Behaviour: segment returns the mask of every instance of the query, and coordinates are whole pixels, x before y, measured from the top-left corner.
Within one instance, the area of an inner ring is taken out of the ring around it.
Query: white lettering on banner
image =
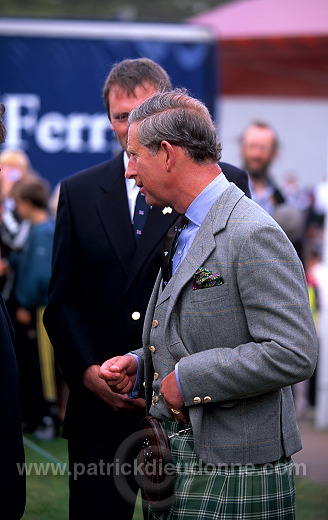
[[[110,131],[109,121],[105,114],[72,113],[65,115],[58,112],[48,112],[39,117],[41,102],[40,96],[33,94],[7,94],[3,98],[6,109],[6,122],[7,130],[6,147],[28,149],[28,138],[34,138],[37,145],[43,152],[50,153],[66,152],[71,153],[105,153],[111,149],[111,144],[108,138]]]
[[[6,123],[7,129],[6,146],[14,148],[26,148],[25,143],[21,137],[24,130],[28,135],[32,135],[37,121],[37,116],[40,106],[40,100],[38,96],[31,94],[26,94],[24,95],[8,95],[3,97],[6,108]]]
[[[62,114],[54,112],[50,112],[41,117],[35,129],[35,139],[37,144],[40,149],[49,153],[56,153],[64,150],[65,146],[65,138],[66,118]]]

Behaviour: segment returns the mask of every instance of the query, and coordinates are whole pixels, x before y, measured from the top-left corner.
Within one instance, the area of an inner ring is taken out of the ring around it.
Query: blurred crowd
[[[0,287],[8,309],[15,331],[15,349],[20,378],[20,396],[23,426],[23,431],[32,433],[38,440],[48,440],[58,434],[64,413],[66,389],[61,377],[60,371],[55,361],[53,349],[50,343],[42,322],[43,311],[47,303],[49,282],[51,270],[52,247],[56,209],[56,190],[52,193],[50,184],[46,179],[35,172],[26,153],[21,150],[5,150],[0,153],[1,172],[0,183],[1,193],[0,249]]]
[[[42,322],[42,315],[47,302],[47,292],[51,269],[52,246],[59,189],[59,185],[52,189],[46,178],[35,172],[25,151],[7,149],[0,153],[1,172],[0,177],[1,200],[0,225],[0,288],[7,305],[16,333],[15,347],[20,376],[20,393],[24,432],[31,432],[38,440],[48,440],[58,435],[64,417],[68,390],[55,359],[53,350]],[[299,187],[297,172],[287,172],[282,186],[277,183],[274,173],[274,163],[279,151],[279,140],[275,131],[267,122],[253,121],[244,130],[240,138],[240,165],[249,173],[249,185],[252,198],[279,223],[295,247],[304,267],[307,278],[311,305],[315,319],[320,312],[320,271],[323,260],[323,243],[325,216],[328,206],[328,182],[323,182],[312,188]],[[315,406],[316,372],[310,380],[295,386],[294,393],[297,412],[299,417],[305,414]]]

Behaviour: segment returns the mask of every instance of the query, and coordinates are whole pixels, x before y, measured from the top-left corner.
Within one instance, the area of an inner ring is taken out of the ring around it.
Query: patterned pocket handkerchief
[[[210,271],[203,267],[198,268],[193,277],[193,284],[192,286],[193,290],[201,289],[216,286],[222,285],[224,282],[223,277],[217,273]]]

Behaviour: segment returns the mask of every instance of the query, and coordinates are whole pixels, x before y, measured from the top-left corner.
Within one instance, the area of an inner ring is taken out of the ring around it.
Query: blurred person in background
[[[15,205],[11,195],[11,190],[15,183],[26,175],[32,173],[32,169],[30,161],[26,153],[22,150],[12,150],[8,149],[0,152],[0,162],[2,165],[0,179],[0,187],[3,207],[1,233],[0,235],[3,245],[11,250],[16,250],[21,248],[28,233],[28,227],[26,221],[22,227],[22,221],[15,209]]]
[[[19,251],[23,246],[27,238],[29,231],[29,222],[19,216],[16,210],[14,201],[11,195],[11,190],[15,183],[26,175],[32,173],[32,167],[28,156],[23,150],[17,149],[6,149],[0,153],[0,164],[2,165],[0,177],[0,189],[2,205],[2,211],[0,229],[0,239],[1,257],[7,258],[10,253],[14,251]],[[8,307],[9,313],[11,314],[11,304],[10,299],[13,282],[12,276],[9,273],[8,276],[1,276],[0,279],[2,293]]]
[[[320,317],[322,282],[325,278],[323,275],[324,271],[324,266],[320,252],[314,246],[310,246],[307,250],[305,269],[308,288],[310,306],[314,320],[319,339],[319,328],[318,326]],[[293,393],[295,402],[295,406],[298,419],[312,419],[314,414],[314,409],[316,402],[317,367],[312,376],[307,380],[300,382],[293,386]],[[320,364],[320,356],[319,361]]]
[[[14,183],[21,179],[26,174],[32,173],[32,169],[30,161],[27,155],[23,150],[17,149],[6,149],[0,153],[0,157],[2,165],[1,171],[0,184],[2,193],[4,198],[10,197],[11,190]]]
[[[328,212],[328,181],[324,180],[313,187],[312,194],[312,203],[308,210],[308,216],[306,230],[305,267],[309,291],[310,302],[318,332],[320,338],[320,330],[322,330],[322,322],[324,318],[321,315],[322,308],[324,308],[324,297],[328,279],[327,267],[324,260],[324,227]],[[317,400],[317,386],[318,388],[317,375],[318,371],[317,369],[309,380],[299,384],[294,388],[294,392],[297,412],[300,418],[307,418],[312,417]]]
[[[0,472],[1,479],[0,494],[0,517],[7,520],[18,520],[22,518],[25,509],[26,491],[26,477],[23,469],[24,461],[24,454],[18,385],[18,371],[13,344],[14,338],[14,332],[5,304],[0,293],[0,427],[0,442],[2,449]],[[0,103],[0,145],[5,141],[6,130],[3,121],[4,106]]]
[[[256,202],[272,216],[277,205],[285,202],[285,198],[274,182],[271,176],[270,168],[277,155],[279,143],[277,135],[271,126],[261,121],[254,121],[245,128],[240,139],[240,152],[242,160],[242,167],[246,170],[249,175],[249,181],[252,199]]]
[[[311,189],[302,187],[299,185],[299,181],[298,176],[296,172],[290,171],[285,176],[282,191],[287,202],[298,209],[303,212],[307,211],[311,203]]]
[[[272,126],[262,121],[255,120],[246,127],[243,132],[240,141],[240,151],[243,167],[249,175],[249,182],[252,199],[256,202],[275,219],[285,232],[290,240],[293,244],[301,260],[304,261],[303,256],[303,238],[305,226],[305,214],[298,208],[289,202],[283,193],[277,186],[273,179],[271,171],[271,167],[278,154],[279,144],[278,136]]]
[[[56,401],[56,388],[54,368],[53,350],[43,326],[42,316],[44,308],[48,300],[48,288],[51,271],[51,263],[54,226],[54,221],[48,211],[48,203],[50,191],[50,186],[46,180],[34,174],[27,174],[14,184],[11,190],[11,196],[14,201],[16,210],[20,218],[30,223],[30,231],[24,246],[20,251],[12,253],[8,258],[8,264],[14,273],[13,300],[12,306],[14,327],[16,334],[15,346],[19,369],[20,377],[21,401],[23,420],[25,431],[33,432],[37,439],[46,440],[55,437],[55,416],[52,411]],[[4,270],[6,265],[2,260]]]

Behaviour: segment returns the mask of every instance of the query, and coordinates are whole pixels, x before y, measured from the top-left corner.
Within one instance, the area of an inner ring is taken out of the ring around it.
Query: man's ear
[[[168,171],[170,171],[173,165],[176,158],[176,155],[174,147],[168,142],[164,140],[161,143],[161,149],[164,154],[164,158],[167,170]]]

